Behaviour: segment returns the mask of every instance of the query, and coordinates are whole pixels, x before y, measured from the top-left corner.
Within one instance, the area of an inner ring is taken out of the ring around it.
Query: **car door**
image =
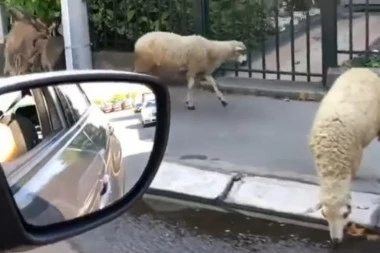
[[[108,192],[104,188],[104,183],[103,179],[107,172],[104,154],[108,144],[108,139],[104,121],[96,112],[78,86],[73,84],[46,89],[42,92],[36,93],[35,98],[42,98],[36,104],[42,131],[45,135],[42,142],[35,148],[12,164],[2,164],[7,172],[7,178],[22,214],[27,222],[36,225],[43,225],[71,219],[98,209],[104,201],[104,195]]]
[[[70,178],[76,178],[77,182],[73,188],[73,192],[76,196],[74,205],[80,208],[78,215],[96,210],[100,207],[104,205],[110,185],[108,181],[109,177],[107,169],[106,156],[108,141],[106,120],[99,113],[99,109],[92,106],[81,88],[75,84],[70,85],[56,86],[55,90],[64,112],[67,122],[71,127],[76,128],[77,133],[65,149],[61,157],[68,163],[73,163],[75,168],[68,176],[68,180],[73,180]]]

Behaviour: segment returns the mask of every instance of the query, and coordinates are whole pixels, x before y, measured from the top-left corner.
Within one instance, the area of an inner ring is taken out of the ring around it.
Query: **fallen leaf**
[[[365,229],[363,228],[358,228],[355,223],[354,225],[353,222],[347,229],[346,233],[351,236],[357,237],[364,236],[365,232]]]
[[[367,237],[367,240],[373,241],[380,240],[380,235],[374,234],[367,234],[366,239]]]
[[[299,100],[303,101],[307,100],[308,96],[308,94],[306,93],[299,93]]]

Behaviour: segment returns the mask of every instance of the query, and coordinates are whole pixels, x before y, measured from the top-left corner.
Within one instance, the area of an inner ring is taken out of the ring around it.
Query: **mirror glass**
[[[152,152],[156,121],[156,104],[155,95],[145,84],[110,82],[96,82],[94,83],[73,83],[19,91],[0,95],[0,161],[17,204],[26,222],[36,226],[41,226],[73,219],[101,209],[113,203],[128,193],[135,183],[139,180]]]

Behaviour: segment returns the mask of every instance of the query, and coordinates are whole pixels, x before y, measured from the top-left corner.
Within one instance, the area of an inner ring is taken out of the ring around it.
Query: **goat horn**
[[[15,7],[10,7],[8,10],[12,18],[16,21],[18,21],[24,19],[26,16],[24,12],[20,9]]]

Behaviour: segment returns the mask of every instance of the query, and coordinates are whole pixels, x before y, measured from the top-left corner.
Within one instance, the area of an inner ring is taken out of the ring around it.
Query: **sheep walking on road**
[[[191,110],[195,109],[193,98],[193,88],[195,84],[199,83],[201,79],[205,79],[213,88],[218,98],[221,102],[223,106],[227,106],[227,102],[211,74],[225,62],[230,61],[238,62],[242,64],[246,63],[247,59],[246,54],[246,47],[243,42],[234,40],[224,41],[210,40],[198,35],[194,35],[184,36],[168,32],[155,31],[147,33],[139,38],[136,42],[134,48],[135,54],[134,71],[154,75],[158,75],[159,71],[163,69],[173,71],[180,73],[186,76],[188,89],[186,101],[187,109]]]
[[[309,144],[314,157],[315,163],[320,181],[320,201],[315,209],[321,209],[322,214],[328,222],[330,235],[333,243],[340,243],[343,239],[344,229],[348,223],[351,212],[351,197],[350,190],[352,181],[359,170],[364,150],[380,133],[380,79],[377,74],[366,68],[352,68],[337,78],[332,87],[322,101],[316,114],[311,131]]]

